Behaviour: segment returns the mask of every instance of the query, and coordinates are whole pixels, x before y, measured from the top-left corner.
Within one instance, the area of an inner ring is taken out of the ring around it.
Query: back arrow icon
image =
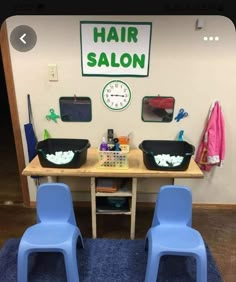
[[[24,43],[22,44],[26,44],[26,40],[25,42],[24,38],[26,35],[26,33],[24,33],[20,38],[20,40]]]

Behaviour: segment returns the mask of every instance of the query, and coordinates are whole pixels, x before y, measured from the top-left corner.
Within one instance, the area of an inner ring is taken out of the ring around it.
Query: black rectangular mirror
[[[174,97],[164,96],[145,96],[142,101],[142,120],[145,122],[171,122],[173,118],[175,100]]]
[[[60,112],[61,120],[65,122],[90,122],[92,119],[92,112],[91,99],[88,97],[79,97],[75,96],[73,97],[60,97],[59,101],[60,107]]]

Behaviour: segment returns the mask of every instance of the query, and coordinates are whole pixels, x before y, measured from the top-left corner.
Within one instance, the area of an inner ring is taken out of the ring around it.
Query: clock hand
[[[111,94],[111,96],[122,97],[124,97],[124,95],[118,94]]]

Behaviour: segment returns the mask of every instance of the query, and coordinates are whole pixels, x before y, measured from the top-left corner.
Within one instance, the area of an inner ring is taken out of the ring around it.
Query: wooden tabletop
[[[38,156],[35,157],[25,168],[22,173],[23,175],[28,176],[67,176],[90,177],[133,177],[162,178],[203,178],[203,174],[193,158],[191,160],[188,169],[184,171],[166,171],[148,170],[145,166],[143,162],[143,152],[139,149],[131,149],[128,154],[128,158],[129,168],[118,169],[116,168],[99,168],[97,148],[89,148],[87,152],[87,159],[84,165],[79,168],[53,168],[41,167]]]

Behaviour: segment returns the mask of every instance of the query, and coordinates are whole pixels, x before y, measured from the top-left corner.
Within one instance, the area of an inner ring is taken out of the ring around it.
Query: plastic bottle
[[[178,141],[184,141],[184,130],[180,130],[178,134]]]
[[[103,137],[102,140],[102,142],[100,146],[100,151],[107,151],[108,150],[108,146],[106,141],[106,137]]]

